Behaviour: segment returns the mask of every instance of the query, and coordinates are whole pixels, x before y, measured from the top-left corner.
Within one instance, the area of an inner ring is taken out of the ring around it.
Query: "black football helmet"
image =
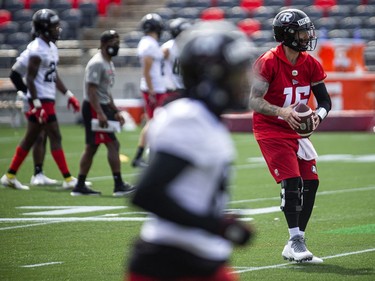
[[[37,36],[43,35],[45,37],[50,41],[54,41],[58,40],[59,36],[60,36],[61,28],[59,27],[60,21],[59,17],[55,11],[48,9],[41,9],[34,13],[32,20],[33,27],[32,28],[32,32]]]
[[[316,47],[317,42],[317,38],[315,32],[315,28],[309,17],[302,11],[297,9],[285,9],[276,15],[273,21],[273,27],[274,37],[277,42],[280,42],[285,45],[296,51],[300,52],[307,51],[313,51]]]
[[[141,29],[142,29],[144,33],[155,32],[157,33],[159,38],[164,28],[164,24],[162,19],[159,14],[153,13],[149,13],[142,18],[140,23]]]
[[[182,18],[176,18],[171,21],[169,25],[169,29],[172,36],[172,38],[176,38],[182,31],[190,27],[191,27],[191,23],[186,19]]]
[[[195,24],[190,28],[183,32],[176,40],[180,53],[180,65],[183,79],[186,90],[184,93],[185,96],[203,101],[209,109],[217,115],[229,110],[241,110],[246,109],[249,83],[249,70],[254,54],[252,46],[245,35],[237,29],[235,25],[227,21],[203,21]]]

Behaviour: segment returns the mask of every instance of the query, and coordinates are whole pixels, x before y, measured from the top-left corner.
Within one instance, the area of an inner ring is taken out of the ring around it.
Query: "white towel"
[[[299,148],[297,152],[297,154],[300,158],[305,160],[307,161],[315,159],[319,156],[318,155],[310,140],[307,138],[300,138],[302,139],[298,139],[299,144]]]

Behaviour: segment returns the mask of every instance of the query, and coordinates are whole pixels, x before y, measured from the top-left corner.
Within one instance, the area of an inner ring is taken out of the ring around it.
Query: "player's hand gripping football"
[[[34,115],[37,120],[40,124],[46,123],[47,121],[47,117],[48,117],[45,111],[42,107],[42,105],[39,99],[34,99],[33,102],[33,108],[31,109],[26,113],[27,117]]]
[[[295,129],[299,128],[300,124],[300,119],[296,112],[295,113],[294,109],[298,104],[298,102],[286,107],[280,108],[278,115],[279,116],[288,123],[291,128],[295,130]]]
[[[320,122],[320,119],[318,115],[317,115],[315,111],[314,110],[314,114],[312,118],[313,118],[314,126],[314,130],[317,130],[315,129],[319,126]]]
[[[71,107],[72,107],[74,112],[79,112],[80,110],[80,104],[78,100],[70,90],[69,90],[65,93],[68,98],[68,102],[67,106],[69,110],[70,108]]]
[[[221,221],[220,228],[220,235],[226,239],[237,245],[244,245],[250,241],[255,235],[255,231],[253,227],[240,221],[236,215],[232,214],[226,214]]]

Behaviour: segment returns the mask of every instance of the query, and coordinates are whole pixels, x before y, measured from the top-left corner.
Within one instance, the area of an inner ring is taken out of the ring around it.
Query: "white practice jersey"
[[[26,48],[17,58],[15,63],[12,67],[12,70],[16,71],[18,73],[23,77],[26,75],[28,64],[29,54],[29,50]]]
[[[29,53],[29,52],[27,48],[17,57],[16,61],[12,67],[12,70],[17,72],[18,73],[24,78],[27,72]],[[30,108],[27,97],[26,95],[23,95],[22,100],[23,98],[23,103],[22,112],[28,112]]]
[[[49,42],[49,45],[43,40],[38,37],[27,46],[27,50],[25,54],[25,58],[28,63],[30,57],[36,56],[40,57],[41,61],[37,75],[34,81],[37,92],[37,97],[40,99],[48,99],[55,100],[56,92],[56,70],[59,59],[58,54],[58,50],[56,46],[53,42]],[[27,94],[28,98],[32,98],[29,92]]]
[[[141,63],[142,69],[144,66],[143,58],[148,56],[153,58],[153,63],[150,72],[153,88],[156,93],[160,93],[164,94],[166,92],[166,88],[162,74],[162,64],[164,55],[157,41],[153,37],[145,35],[147,36],[142,37],[138,45],[137,49],[137,53]],[[148,86],[143,75],[140,82],[140,90],[147,92],[148,90]]]
[[[182,77],[180,72],[179,57],[179,53],[177,45],[175,41],[175,39],[171,39],[162,45],[162,49],[168,49],[169,53],[169,54],[168,58],[164,60],[164,70],[163,72],[166,85],[167,89],[174,90],[179,89],[183,89],[184,87]]]
[[[158,109],[151,123],[147,137],[150,148],[153,152],[161,151],[189,161],[191,164],[173,181],[168,189],[169,196],[180,205],[191,212],[198,214],[222,214],[229,198],[227,189],[222,187],[226,186],[230,173],[230,168],[235,156],[235,150],[228,130],[200,101],[182,98]],[[148,242],[179,247],[201,257],[213,260],[223,260],[228,258],[232,250],[232,244],[223,238],[198,228],[183,226],[151,214],[150,219],[144,223],[141,232],[141,238]]]

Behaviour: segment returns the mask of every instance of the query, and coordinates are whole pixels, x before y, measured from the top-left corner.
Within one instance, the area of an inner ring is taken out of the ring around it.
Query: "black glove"
[[[255,235],[254,230],[251,226],[240,221],[238,219],[235,215],[225,215],[220,224],[220,235],[226,239],[238,245],[244,245]]]

